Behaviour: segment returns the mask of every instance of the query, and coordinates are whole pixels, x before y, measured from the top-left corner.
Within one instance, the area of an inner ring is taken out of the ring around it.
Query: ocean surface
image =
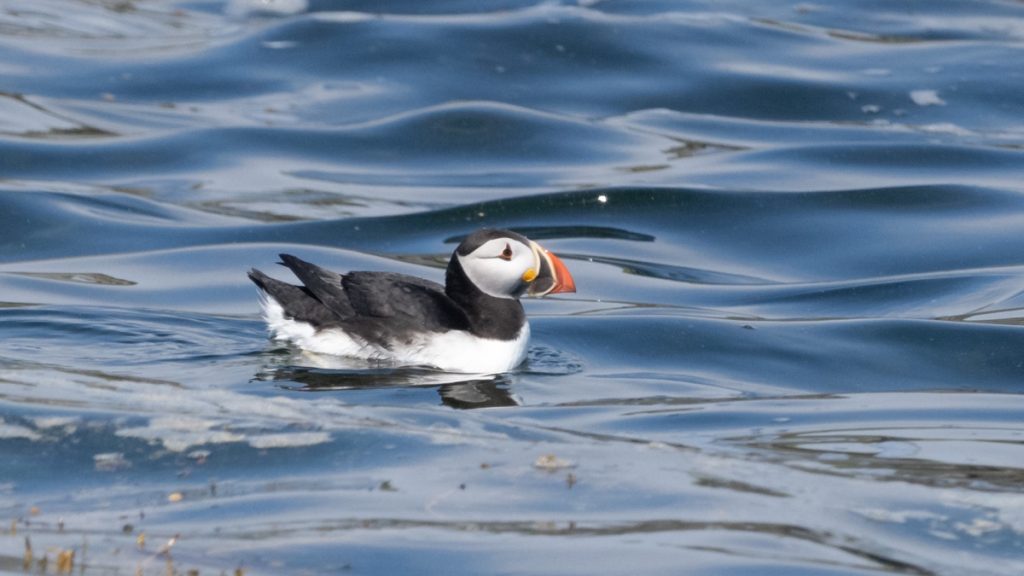
[[[1024,2],[1008,0],[648,1],[6,0],[0,7],[0,574],[161,575],[856,575],[1018,575],[1024,573]],[[525,302],[534,332],[527,364],[509,374],[471,377],[375,365],[341,367],[268,340],[247,270],[253,266],[289,278],[274,262],[285,251],[339,270],[392,270],[438,280],[459,237],[482,226],[515,228],[562,256],[575,277],[578,293]]]

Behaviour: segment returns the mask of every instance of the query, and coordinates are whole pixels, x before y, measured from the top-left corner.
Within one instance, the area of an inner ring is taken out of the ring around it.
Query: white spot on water
[[[94,466],[97,471],[114,471],[126,469],[131,467],[131,463],[125,458],[123,453],[117,452],[112,452],[108,453],[98,453],[93,456]]]
[[[285,41],[266,41],[262,42],[263,46],[269,49],[286,49],[294,47],[298,45],[298,43],[294,41]]]
[[[254,14],[259,14],[281,16],[297,14],[306,11],[308,7],[308,0],[230,0],[225,10],[228,15],[235,16],[246,16]]]
[[[860,510],[854,510],[859,514],[869,519],[881,522],[885,522],[897,524],[904,524],[909,521],[946,521],[947,517],[933,512],[922,510],[892,510],[876,508],[867,508]]]
[[[938,94],[936,90],[919,89],[921,90],[914,90],[910,92],[910,97],[913,102],[919,106],[942,106],[947,104]]]
[[[265,434],[248,437],[248,442],[251,446],[258,449],[299,447],[315,445],[329,442],[331,438],[330,434],[323,432],[307,432],[305,433],[285,433]]]
[[[1003,524],[983,518],[976,518],[969,523],[959,522],[955,524],[956,528],[972,536],[977,537],[1003,529]]]
[[[22,438],[30,440],[37,440],[41,437],[37,433],[26,427],[6,423],[0,418],[0,439],[7,439]]]
[[[918,127],[923,131],[933,133],[937,133],[950,134],[960,136],[972,136],[974,133],[964,128],[951,123],[937,123],[924,125]]]
[[[33,419],[33,422],[37,429],[44,429],[74,426],[80,420],[76,417],[38,417]]]
[[[117,436],[139,438],[150,441],[160,441],[166,449],[175,452],[183,452],[193,446],[208,444],[215,444],[237,442],[246,439],[243,435],[213,428],[216,422],[208,419],[178,416],[166,416],[151,419],[148,425],[122,429],[117,432]]]
[[[979,509],[983,511],[981,516],[969,523],[958,523],[956,528],[973,535],[982,534],[1004,527],[1012,530],[1019,534],[1024,534],[1024,503],[1018,494],[996,494],[947,492],[942,494],[942,499],[948,504],[960,507]]]
[[[602,194],[597,196],[597,201],[602,204],[607,203],[608,199],[606,195]]]

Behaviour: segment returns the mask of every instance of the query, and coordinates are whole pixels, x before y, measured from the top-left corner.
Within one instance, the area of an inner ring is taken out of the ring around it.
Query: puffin
[[[531,330],[519,297],[575,292],[575,281],[560,258],[519,233],[500,229],[482,229],[469,234],[453,252],[447,266],[444,285],[413,276],[391,272],[359,271],[333,272],[289,254],[279,254],[280,261],[302,284],[296,285],[275,279],[254,268],[247,275],[258,286],[263,316],[273,339],[292,343],[304,351],[384,363],[393,366],[417,366],[458,373],[495,374],[509,371],[524,362]]]

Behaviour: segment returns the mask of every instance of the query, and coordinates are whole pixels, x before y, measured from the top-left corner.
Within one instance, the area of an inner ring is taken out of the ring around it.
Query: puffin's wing
[[[469,324],[464,312],[446,295],[440,284],[404,274],[377,272],[350,272],[344,275],[330,271],[287,254],[280,254],[282,264],[289,268],[304,285],[305,289],[325,307],[335,314],[342,323],[358,328],[361,320],[383,321],[395,331],[444,331],[454,329],[468,329]]]
[[[289,268],[302,283],[308,292],[339,319],[343,320],[356,314],[342,286],[342,275],[315,265],[288,254],[280,254],[281,264]]]
[[[470,325],[465,314],[445,293],[442,285],[427,280],[403,274],[378,272],[351,272],[343,276],[342,283],[351,305],[357,314],[384,319],[415,329],[428,331],[467,330]]]

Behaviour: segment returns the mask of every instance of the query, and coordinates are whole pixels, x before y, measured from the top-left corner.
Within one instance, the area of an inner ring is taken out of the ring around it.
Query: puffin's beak
[[[554,293],[576,292],[575,284],[573,279],[564,263],[554,254],[548,251],[535,242],[530,241],[530,246],[534,253],[538,268],[537,276],[533,280],[527,290],[527,295],[539,297]]]

